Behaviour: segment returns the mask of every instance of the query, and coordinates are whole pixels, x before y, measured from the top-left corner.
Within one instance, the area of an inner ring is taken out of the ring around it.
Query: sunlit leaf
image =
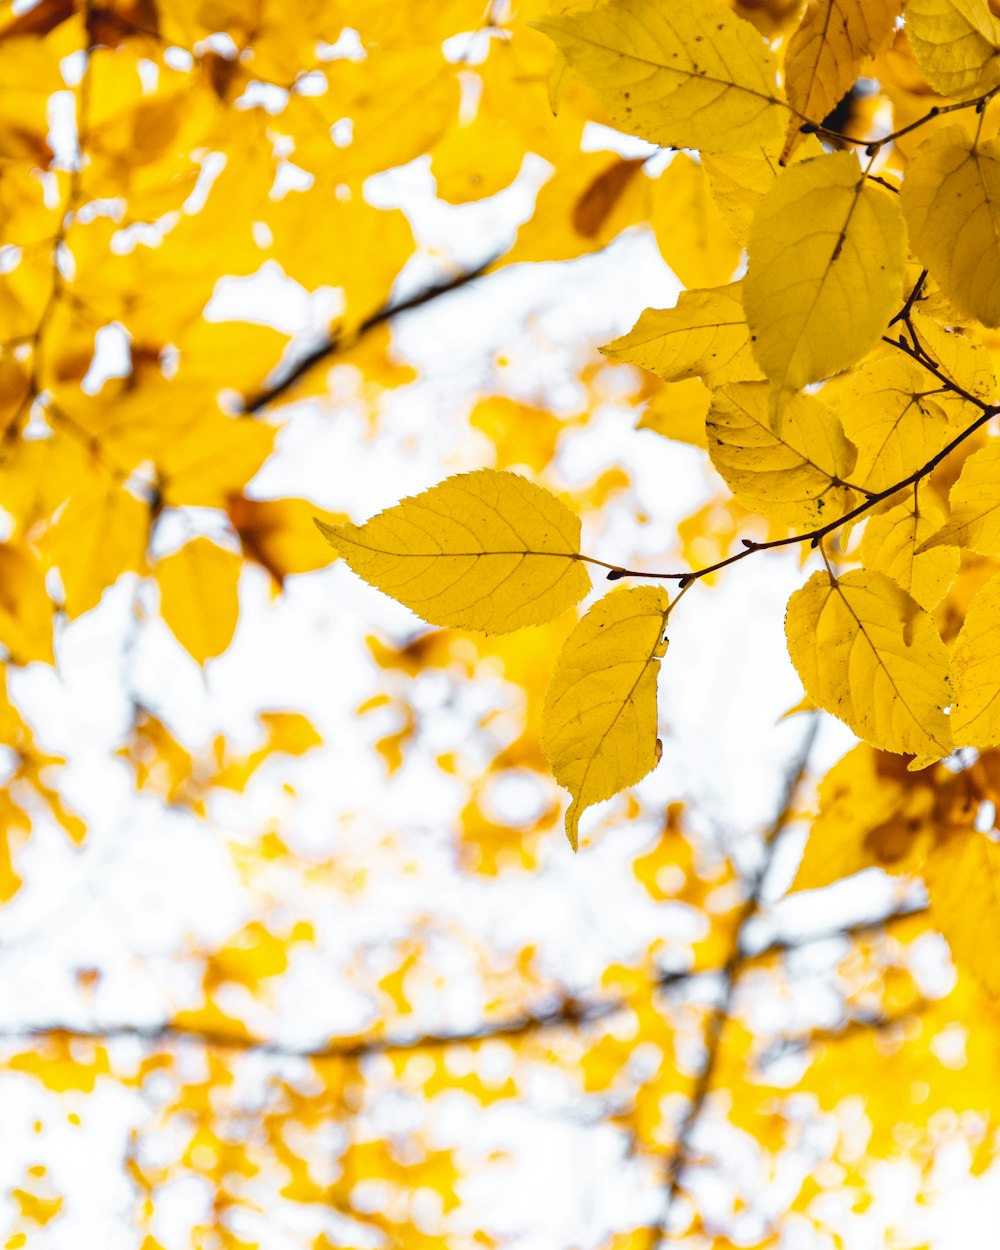
[[[929,615],[903,590],[883,574],[854,570],[837,579],[825,571],[818,572],[790,599],[785,623],[789,652],[805,688],[818,706],[842,719],[861,738],[882,750],[938,757],[950,752],[950,737],[944,709],[951,702],[947,651]]]
[[[581,620],[561,650],[546,697],[542,726],[542,745],[558,781],[570,791],[573,800],[566,814],[566,830],[572,847],[577,849],[579,820],[584,810],[637,782],[656,766],[659,756],[656,729],[656,688],[660,659],[667,649],[663,633],[669,606],[666,591],[651,586],[616,590],[597,602]]]
[[[852,366],[876,344],[901,300],[905,261],[905,230],[896,196],[867,178],[853,153],[839,152],[790,166],[762,201],[752,223],[748,245],[748,271],[743,283],[743,299],[756,359],[766,374],[779,385],[796,389]]]
[[[590,579],[579,558],[580,521],[552,494],[514,473],[483,470],[453,477],[359,525],[332,526],[317,521],[322,533],[359,576],[413,610],[431,624],[459,626],[502,634],[526,625],[542,624],[577,602],[589,591]]]

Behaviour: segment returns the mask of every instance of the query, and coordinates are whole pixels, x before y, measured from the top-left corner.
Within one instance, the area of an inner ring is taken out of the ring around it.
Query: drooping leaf
[[[759,380],[762,376],[750,350],[750,336],[740,299],[740,284],[682,293],[673,309],[646,309],[632,330],[601,348],[602,353],[614,359],[635,364],[650,370],[669,383],[699,377],[712,386],[732,381]]]
[[[577,850],[579,819],[585,809],[640,781],[658,762],[656,691],[659,662],[667,647],[663,634],[669,607],[668,595],[659,587],[618,589],[597,602],[579,622],[560,652],[545,701],[542,725],[542,746],[558,782],[569,790],[573,799],[566,815],[566,829],[571,845]]]
[[[918,548],[919,552],[942,546],[956,546],[968,548],[982,555],[1000,555],[1000,443],[991,442],[968,458],[950,495],[950,518]]]
[[[743,283],[743,300],[756,359],[768,377],[783,387],[797,389],[852,366],[875,345],[901,300],[906,255],[904,226],[896,196],[866,177],[853,153],[841,152],[802,162],[787,169],[758,207],[748,241],[748,271]]]
[[[848,512],[859,502],[858,494],[845,484],[854,466],[857,452],[845,436],[836,412],[815,395],[795,394],[784,409],[780,433],[771,431],[771,387],[766,383],[739,383],[716,390],[706,424],[707,441],[712,461],[741,504],[769,519],[802,528],[814,527]]]
[[[160,590],[162,617],[180,643],[200,665],[219,655],[229,646],[235,632],[239,613],[238,584],[241,564],[239,556],[204,537],[198,536],[159,562],[154,571]]]
[[[901,7],[901,0],[810,0],[797,29],[788,43],[784,61],[785,87],[789,102],[799,115],[791,120],[783,156],[784,160],[800,141],[801,117],[820,123],[851,88],[867,58],[874,56],[891,39]]]
[[[988,90],[1000,82],[1000,19],[986,0],[909,0],[906,9],[906,33],[921,72],[929,83],[944,95],[964,100]]]
[[[913,249],[956,309],[990,326],[1000,325],[1000,139],[977,143],[961,127],[950,127],[924,142],[908,165],[900,197]]]
[[[1000,577],[993,577],[976,593],[969,606],[953,652],[951,672],[954,700],[951,716],[952,730],[957,746],[989,747],[1000,744]]]
[[[865,569],[886,574],[924,608],[930,611],[938,604],[952,584],[958,572],[960,560],[958,551],[950,546],[920,551],[922,544],[940,525],[943,514],[940,508],[924,494],[915,495],[911,489],[902,502],[868,519],[861,545],[861,556]]]
[[[885,751],[939,757],[951,751],[945,708],[951,702],[947,651],[929,615],[903,590],[882,573],[851,571],[840,578],[819,571],[790,599],[785,623],[789,652],[807,693],[820,707],[844,720],[859,737]]]
[[[399,601],[431,624],[505,633],[528,625],[543,624],[580,600],[590,588],[590,579],[579,558],[580,521],[560,500],[542,488],[513,473],[486,469],[456,476],[373,517],[362,526],[318,524],[322,533],[361,578]]]
[[[752,27],[712,0],[685,0],[685,4],[666,7],[657,0],[609,0],[589,10],[550,15],[536,23],[602,101],[617,126],[663,146],[692,147],[711,152],[736,152],[758,147],[774,138],[787,115],[778,93],[775,61],[763,40]]]

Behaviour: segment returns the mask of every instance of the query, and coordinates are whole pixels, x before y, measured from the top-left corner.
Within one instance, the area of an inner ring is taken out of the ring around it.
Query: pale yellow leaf
[[[993,401],[997,391],[997,377],[989,352],[966,334],[945,327],[929,316],[914,312],[910,319],[922,349],[934,362],[947,379],[969,395],[988,403]],[[941,388],[934,400],[946,411],[953,426],[964,427],[981,414],[978,406],[957,394]],[[924,369],[925,386],[933,388],[938,385],[932,376]]]
[[[784,81],[789,104],[800,114],[791,121],[783,158],[787,158],[800,139],[800,125],[803,118],[819,124],[852,87],[866,59],[877,54],[891,40],[903,0],[809,0],[799,26],[788,43],[784,61]]]
[[[783,166],[780,162],[781,144],[777,142],[768,147],[762,147],[750,152],[734,155],[703,155],[702,162],[708,181],[710,193],[735,238],[745,245],[754,214],[760,201],[783,172]],[[797,163],[824,154],[824,149],[816,135],[806,135],[788,163]]]
[[[966,547],[982,555],[1000,555],[1000,443],[991,443],[969,457],[950,495],[950,517],[938,531],[922,543],[919,552],[942,546]]]
[[[656,691],[659,662],[667,647],[663,634],[669,608],[667,593],[659,587],[618,589],[597,602],[579,622],[560,652],[545,701],[542,725],[542,746],[558,782],[569,790],[573,799],[566,815],[566,831],[574,850],[578,845],[578,823],[583,810],[641,780],[658,762]]]
[[[951,715],[953,735],[958,746],[986,747],[1000,745],[1000,577],[994,577],[977,592],[969,606],[953,652],[951,672],[954,695],[954,703]]]
[[[845,721],[856,734],[875,747],[899,753],[943,756],[952,749],[944,708],[951,702],[947,651],[931,618],[908,594],[883,574],[852,570],[839,579],[821,570],[790,598],[786,618],[786,634],[791,657],[806,690],[820,707]]]
[[[160,589],[160,606],[161,616],[179,642],[199,664],[219,655],[228,647],[235,632],[239,613],[238,585],[241,563],[239,556],[224,549],[208,539],[198,536],[159,562],[155,570],[155,577]]]
[[[904,501],[867,521],[861,545],[861,557],[866,570],[886,574],[928,611],[933,609],[951,586],[958,572],[960,557],[956,548],[944,547],[917,552],[921,545],[940,525],[944,513],[924,495],[916,497],[911,489]]]
[[[680,382],[667,384],[642,414],[636,425],[637,429],[651,430],[667,438],[707,449],[705,424],[711,401],[711,392],[697,377]]]
[[[81,481],[48,533],[46,547],[51,560],[58,565],[64,591],[64,608],[68,617],[74,618],[96,606],[107,588],[125,571],[143,572],[151,519],[150,506],[133,496],[105,472]]]
[[[938,402],[939,382],[912,360],[899,354],[871,360],[852,375],[842,391],[838,409],[845,431],[858,450],[855,478],[857,483],[875,494],[906,478],[945,446],[952,436],[948,415]]]
[[[957,964],[970,970],[994,996],[1000,994],[1000,846],[983,833],[971,829],[951,834],[932,850],[923,869],[923,875],[927,883],[932,921],[947,940]]]
[[[612,358],[648,369],[670,383],[700,376],[710,387],[732,381],[759,380],[762,376],[750,351],[750,336],[740,299],[740,283],[722,287],[681,293],[674,309],[646,309],[632,330],[601,348],[602,353]]]
[[[734,239],[709,193],[703,166],[683,152],[678,152],[653,185],[654,194],[651,221],[661,254],[682,284],[689,288],[704,288],[726,283],[736,270],[742,251],[741,245]]]
[[[759,206],[750,231],[747,275],[743,282],[743,300],[756,358],[766,374],[782,387],[797,389],[852,366],[876,344],[901,301],[906,258],[904,226],[896,196],[865,177],[854,154],[842,151],[793,165],[781,176]]]
[[[771,425],[772,389],[768,383],[739,383],[715,391],[706,424],[708,446],[712,461],[742,506],[780,523],[808,529],[849,512],[859,501],[858,494],[845,484],[855,464],[856,450],[846,438],[836,413],[818,397],[804,393],[793,396],[783,411],[780,433],[773,432]]]
[[[373,517],[362,526],[317,523],[326,538],[358,575],[435,625],[464,627],[495,634],[544,623],[579,601],[590,589],[590,579],[579,558],[580,521],[561,501],[547,491],[514,473],[486,469],[453,477]]]
[[[918,65],[927,82],[944,95],[964,99],[983,93],[1000,82],[1000,18],[992,11],[987,0],[908,0],[906,11],[906,33]]]
[[[616,126],[663,146],[690,147],[712,152],[739,152],[765,144],[779,132],[787,114],[777,88],[775,59],[755,29],[712,0],[685,0],[684,4],[665,5],[658,0],[610,0],[589,10],[550,15],[534,24],[549,37],[604,104]]]
[[[958,310],[990,326],[1000,325],[1000,140],[994,139],[978,144],[959,127],[950,127],[924,142],[909,163],[900,198],[913,250]]]

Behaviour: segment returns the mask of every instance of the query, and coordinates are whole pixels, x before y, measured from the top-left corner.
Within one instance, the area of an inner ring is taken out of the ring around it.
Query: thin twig
[[[287,393],[315,366],[356,345],[366,334],[404,314],[423,307],[470,284],[487,273],[501,257],[500,253],[492,256],[474,268],[426,288],[403,300],[390,301],[371,314],[349,333],[336,331],[321,342],[274,383],[245,398],[242,411],[246,415],[254,414]]]

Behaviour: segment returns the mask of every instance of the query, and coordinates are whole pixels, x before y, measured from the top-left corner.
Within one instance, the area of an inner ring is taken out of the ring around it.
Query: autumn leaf
[[[551,15],[534,24],[552,39],[568,62],[593,88],[619,127],[663,146],[696,147],[709,152],[736,152],[766,144],[784,120],[776,82],[776,65],[762,38],[750,26],[710,0],[691,0],[667,13],[655,0],[610,0],[589,10]]]
[[[950,547],[923,550],[924,541],[939,528],[943,515],[941,508],[915,492],[910,492],[904,501],[873,516],[867,521],[861,545],[861,558],[866,570],[885,573],[927,611],[936,607],[952,585],[958,572],[960,560],[958,551]]]
[[[798,27],[788,44],[784,59],[785,85],[789,103],[799,116],[791,121],[783,155],[782,164],[801,138],[799,117],[817,121],[826,117],[852,86],[867,58],[874,56],[891,39],[903,0],[810,0]]]
[[[560,653],[546,697],[542,725],[542,745],[558,782],[569,790],[573,799],[566,815],[566,832],[573,849],[577,850],[579,820],[584,810],[642,779],[656,765],[659,755],[656,733],[656,686],[660,659],[667,650],[663,632],[669,609],[667,594],[660,588],[641,587],[614,591],[592,607],[569,636]]]
[[[750,334],[743,311],[739,283],[723,287],[682,292],[673,309],[646,309],[632,330],[601,348],[603,353],[613,359],[635,364],[652,371],[669,383],[700,377],[711,386],[733,381],[761,379],[762,375],[750,351]]]
[[[195,537],[156,565],[155,576],[160,589],[162,617],[177,639],[199,664],[219,655],[229,646],[235,632],[239,613],[238,586],[240,563],[238,556],[204,537]]]
[[[459,626],[496,634],[547,621],[577,602],[588,592],[591,580],[579,560],[580,522],[563,503],[546,491],[514,473],[482,470],[454,477],[377,515],[362,526],[317,524],[328,541],[367,582],[391,595],[431,624]]]
[[[1000,445],[991,443],[967,458],[957,483],[952,489],[949,501],[950,515],[947,521],[931,536],[921,543],[918,553],[942,546],[954,546],[965,547],[985,555],[1000,555]]]
[[[970,603],[952,655],[951,676],[954,692],[954,703],[951,715],[952,729],[957,745],[986,747],[1000,744],[1000,579],[993,577],[980,589]]]
[[[943,756],[952,748],[944,709],[950,704],[947,651],[930,617],[909,595],[883,574],[855,570],[839,578],[819,571],[790,599],[785,622],[789,653],[807,692],[819,706],[844,720],[857,735],[880,749],[923,756]]]
[[[990,89],[1000,81],[1000,19],[990,5],[982,0],[909,0],[906,9],[906,33],[920,70],[928,82],[944,95],[964,99]]]
[[[856,450],[846,438],[836,413],[818,397],[805,394],[794,396],[784,410],[779,434],[771,429],[771,387],[765,383],[741,383],[716,389],[706,423],[708,446],[712,461],[742,505],[770,519],[806,529],[851,511],[859,495],[847,483],[856,461]]]
[[[1000,996],[1000,962],[996,957],[997,945],[1000,941],[1000,847],[984,834],[971,829],[946,838],[931,851],[923,870],[930,898],[932,920],[947,940],[957,962],[968,966],[994,997]]]
[[[853,153],[839,152],[790,166],[761,202],[753,222],[748,243],[748,271],[743,283],[743,300],[756,359],[768,377],[781,386],[796,389],[852,366],[876,344],[901,300],[905,258],[905,230],[896,197],[867,178]]]
[[[1000,141],[973,142],[960,127],[952,127],[923,142],[908,167],[900,198],[914,251],[959,310],[990,326],[1000,325]],[[993,54],[1000,67],[1000,51]]]

